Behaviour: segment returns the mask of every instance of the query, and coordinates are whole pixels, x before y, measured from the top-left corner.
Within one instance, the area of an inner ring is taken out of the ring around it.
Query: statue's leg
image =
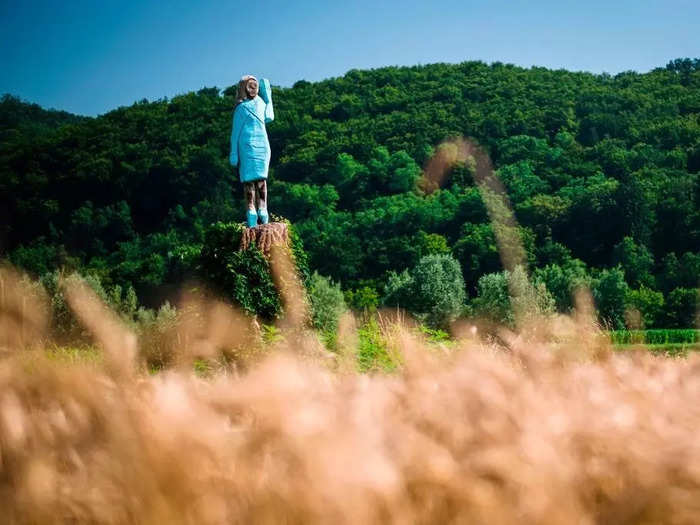
[[[256,197],[257,213],[259,217],[262,224],[268,224],[267,199],[267,194],[266,179],[255,182],[256,188]]]
[[[244,194],[246,199],[247,205],[246,221],[248,227],[253,227],[257,225],[257,221],[258,219],[255,206],[256,202],[256,190],[254,182],[248,182],[244,184]]]

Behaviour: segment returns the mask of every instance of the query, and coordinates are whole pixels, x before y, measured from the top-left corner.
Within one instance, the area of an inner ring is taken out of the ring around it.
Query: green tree
[[[625,279],[624,270],[618,266],[617,267],[602,270],[593,282],[593,295],[600,319],[604,324],[612,329],[621,329],[625,327],[625,321],[626,299],[629,289]]]
[[[546,288],[552,295],[555,301],[557,310],[561,312],[569,312],[573,306],[573,296],[577,289],[590,287],[590,280],[584,263],[577,259],[569,259],[563,265],[555,264],[551,264],[544,267],[535,269],[533,273],[533,282],[544,284]]]
[[[400,306],[425,318],[426,322],[431,326],[442,327],[446,326],[460,314],[464,306],[465,297],[464,282],[459,264],[450,255],[428,255],[421,258],[417,265],[409,272],[405,272],[400,275],[392,274],[386,288],[385,304]]]
[[[669,293],[666,299],[665,323],[668,328],[690,328],[700,326],[698,315],[700,308],[700,300],[698,296],[699,293],[697,288],[676,288]]]
[[[506,272],[498,272],[484,275],[478,280],[478,293],[472,302],[472,306],[473,310],[476,315],[490,320],[494,322],[512,325],[515,320],[511,306],[508,285],[508,281]]]
[[[521,321],[527,320],[530,316],[548,314],[554,311],[555,305],[554,299],[543,283],[530,281],[525,270],[522,265],[518,265],[511,271],[506,270],[496,273],[486,274],[479,279],[478,286],[478,294],[471,303],[472,309],[476,315],[497,323],[501,323],[512,326]]]
[[[613,248],[613,263],[621,265],[624,269],[628,284],[633,287],[641,287],[639,286],[652,287],[656,284],[652,273],[654,265],[654,260],[653,256],[645,246],[637,244],[631,237],[624,237],[622,241]]]
[[[339,284],[334,283],[329,279],[314,272],[310,278],[308,290],[312,313],[312,325],[321,332],[329,347],[333,347],[337,337],[338,323],[341,315],[347,309],[342,291]]]
[[[502,269],[492,233],[483,195],[472,179],[483,180],[490,164],[472,154],[445,168],[445,177],[430,195],[420,193],[421,169],[437,151],[457,147],[444,143],[457,136],[468,136],[481,145],[504,184],[521,227],[512,239],[524,238],[529,264],[565,266],[573,256],[593,271],[621,261],[632,288],[656,284],[666,297],[676,288],[697,288],[697,248],[700,244],[700,140],[697,59],[679,59],[646,73],[625,72],[614,76],[477,62],[354,70],[341,77],[313,83],[301,80],[289,88],[275,87],[277,119],[267,128],[273,152],[269,177],[271,211],[291,217],[306,246],[312,268],[352,289],[387,281],[389,273],[415,267],[422,256],[444,251],[440,235],[460,263],[472,296],[480,276]],[[41,274],[60,267],[98,273],[105,285],[134,286],[139,295],[166,284],[176,284],[187,275],[212,223],[240,220],[242,205],[236,173],[227,163],[235,85],[221,90],[213,86],[167,99],[141,101],[92,119],[43,109],[10,96],[0,98],[0,243],[2,254],[24,268]],[[563,308],[566,286],[562,285],[556,303]],[[634,239],[636,254],[626,245],[625,236]],[[655,263],[650,267],[644,260],[648,254]]]
[[[642,285],[638,290],[628,290],[626,298],[627,309],[631,308],[639,312],[641,316],[642,326],[639,328],[652,328],[660,326],[663,320],[662,317],[664,306],[664,298],[662,293],[648,288]]]
[[[454,256],[460,263],[462,271],[467,283],[476,283],[482,275],[498,271],[501,265],[500,257],[494,233],[490,224],[476,224],[466,223],[462,228],[462,234],[453,247]]]
[[[373,312],[379,306],[380,298],[378,293],[375,288],[365,285],[353,290],[349,290],[345,292],[345,301],[353,310]]]

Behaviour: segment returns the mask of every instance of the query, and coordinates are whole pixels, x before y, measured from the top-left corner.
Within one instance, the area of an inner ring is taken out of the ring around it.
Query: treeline
[[[471,62],[348,72],[345,76],[316,83],[299,81],[291,88],[274,88],[277,120],[268,127],[273,153],[269,187],[271,212],[290,218],[304,243],[311,269],[339,281],[351,306],[360,307],[397,297],[398,278],[404,270],[415,271],[424,257],[442,255],[456,259],[464,279],[465,304],[478,303],[484,288],[502,286],[510,276],[503,273],[493,229],[469,162],[455,164],[438,190],[428,193],[420,182],[422,168],[445,139],[469,136],[485,148],[505,186],[523,239],[530,271],[552,297],[558,310],[571,308],[570,291],[582,283],[593,284],[597,302],[611,326],[623,326],[626,311],[634,307],[645,326],[688,326],[694,322],[700,261],[700,60],[680,59],[645,74],[627,72],[614,76]],[[241,188],[227,162],[234,88],[207,88],[168,100],[144,101],[90,119],[43,111],[5,95],[0,105],[0,234],[4,254],[19,266],[40,275],[62,266],[96,274],[107,285],[134,286],[143,298],[166,283],[176,283],[193,269],[187,266],[201,250],[210,223],[241,220]]]

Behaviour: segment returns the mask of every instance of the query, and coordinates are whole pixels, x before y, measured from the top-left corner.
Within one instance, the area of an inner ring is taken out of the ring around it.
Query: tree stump
[[[258,225],[251,228],[245,228],[241,236],[239,250],[247,250],[253,242],[268,259],[270,256],[272,247],[278,245],[288,246],[289,242],[289,236],[287,224],[283,222],[274,222],[266,224]]]
[[[291,241],[287,224],[283,222],[275,222],[244,229],[241,236],[239,251],[246,251],[253,242],[269,263],[269,268],[272,279],[279,294],[284,312],[284,331],[289,332],[290,328],[298,329],[307,324],[309,318],[308,303],[304,286],[298,272],[296,262],[291,247]]]

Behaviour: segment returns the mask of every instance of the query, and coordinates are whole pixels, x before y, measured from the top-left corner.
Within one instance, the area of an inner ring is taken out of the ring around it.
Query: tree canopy
[[[624,289],[658,291],[666,295],[697,286],[700,250],[700,60],[680,59],[647,73],[626,72],[613,76],[478,61],[349,71],[344,76],[313,83],[301,81],[288,88],[274,88],[277,120],[267,127],[273,152],[269,188],[270,209],[293,222],[308,254],[310,267],[340,283],[345,291],[372,289],[383,295],[388,276],[415,267],[427,255],[451,254],[461,266],[467,294],[477,295],[479,278],[502,269],[492,226],[469,160],[452,165],[438,188],[428,192],[421,182],[422,170],[443,140],[469,136],[484,148],[506,190],[529,258],[544,283],[551,283],[558,308],[570,307],[566,293],[574,285],[565,277],[597,283],[597,294],[614,291],[600,301],[618,325]],[[134,286],[139,294],[183,277],[192,251],[201,250],[209,224],[241,220],[241,189],[227,161],[235,85],[224,89],[206,88],[169,99],[138,102],[92,119],[43,109],[6,94],[0,101],[0,254],[38,275],[60,266],[87,269],[110,285]]]

